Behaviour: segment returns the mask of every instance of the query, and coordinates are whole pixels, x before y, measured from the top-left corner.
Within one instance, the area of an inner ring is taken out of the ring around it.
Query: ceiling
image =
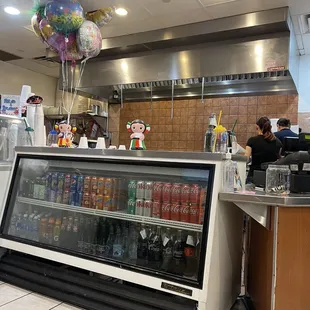
[[[86,0],[79,0],[86,11],[94,10],[98,8],[110,6],[125,7],[129,13],[126,17],[115,16],[111,23],[102,28],[102,33],[104,38],[136,33],[213,19],[239,14],[285,6],[290,6],[293,21],[301,54],[310,54],[310,34],[302,34],[298,16],[305,14],[310,13],[310,0],[169,0],[94,0],[90,1]],[[31,70],[54,76],[58,76],[58,64],[49,63],[31,60],[34,58],[45,55],[45,45],[32,33],[30,25],[30,19],[32,15],[31,9],[33,4],[33,0],[0,0],[0,50],[13,54],[20,57],[20,59],[9,61],[13,64],[21,66]],[[3,7],[8,5],[15,6],[21,10],[22,14],[18,16],[10,16],[3,12]]]

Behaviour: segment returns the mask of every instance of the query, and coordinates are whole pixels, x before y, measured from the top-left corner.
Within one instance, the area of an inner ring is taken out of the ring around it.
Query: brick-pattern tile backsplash
[[[271,96],[263,96],[241,97],[222,98],[206,99],[203,105],[200,99],[186,100],[174,100],[174,115],[171,119],[171,101],[161,101],[153,102],[151,110],[150,102],[125,103],[123,108],[120,110],[119,133],[119,144],[125,144],[128,149],[130,140],[126,127],[127,122],[136,119],[141,119],[151,125],[151,132],[146,135],[145,141],[147,149],[152,150],[185,151],[202,151],[205,131],[208,126],[210,113],[216,113],[217,118],[221,109],[223,113],[221,124],[230,130],[237,118],[238,124],[235,131],[236,131],[238,142],[245,147],[248,138],[256,134],[255,129],[255,122],[261,116],[267,115],[270,118],[288,117],[293,124],[297,124],[298,118],[298,95],[275,95]],[[113,110],[115,118],[118,113]],[[117,134],[114,126],[113,133]]]

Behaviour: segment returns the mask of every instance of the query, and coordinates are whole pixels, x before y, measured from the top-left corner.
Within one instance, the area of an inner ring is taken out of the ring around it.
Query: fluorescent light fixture
[[[14,15],[19,15],[20,13],[20,12],[17,8],[11,7],[5,7],[4,10],[7,14]]]
[[[117,8],[115,11],[115,13],[121,16],[125,16],[129,13],[128,12],[125,8]]]

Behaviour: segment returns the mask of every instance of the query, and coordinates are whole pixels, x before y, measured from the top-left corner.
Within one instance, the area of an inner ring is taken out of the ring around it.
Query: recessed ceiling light
[[[20,13],[20,12],[17,8],[11,7],[5,7],[4,10],[7,14],[14,15],[19,15]]]
[[[117,14],[121,16],[125,16],[129,13],[128,12],[126,9],[122,8],[118,8],[115,10],[116,14]]]

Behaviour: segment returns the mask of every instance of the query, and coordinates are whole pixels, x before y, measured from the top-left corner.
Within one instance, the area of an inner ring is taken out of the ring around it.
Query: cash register
[[[253,181],[256,187],[265,188],[266,180],[266,170],[270,164],[275,165],[286,165],[290,166],[291,172],[290,192],[295,193],[305,193],[310,192],[310,169],[306,170],[308,165],[310,168],[310,133],[300,133],[298,137],[285,137],[283,142],[282,153],[281,151],[282,156],[279,160],[273,163],[263,163],[261,166],[261,170],[254,170]]]

